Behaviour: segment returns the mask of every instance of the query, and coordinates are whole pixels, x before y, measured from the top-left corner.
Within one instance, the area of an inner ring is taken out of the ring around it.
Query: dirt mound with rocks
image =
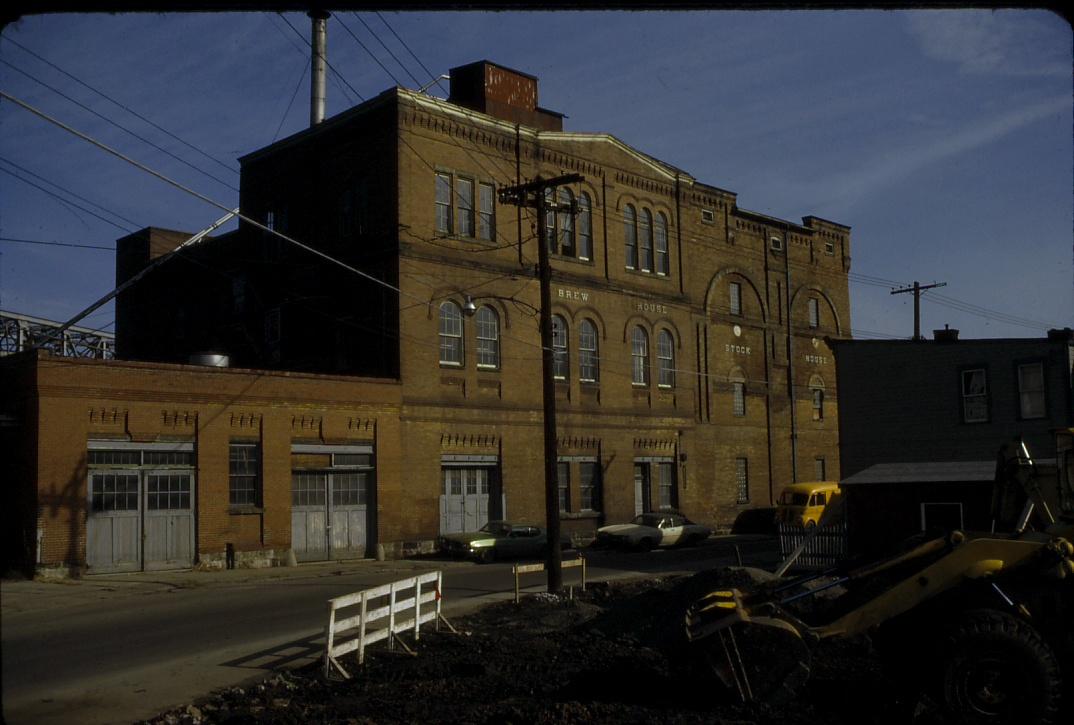
[[[814,654],[811,679],[794,699],[779,705],[745,704],[716,680],[699,649],[686,643],[683,617],[689,605],[712,588],[745,583],[742,572],[722,570],[681,577],[612,584],[595,583],[572,599],[544,594],[526,596],[521,603],[499,602],[453,622],[459,633],[429,631],[411,645],[416,657],[378,645],[367,652],[365,665],[359,669],[348,656],[349,681],[326,681],[319,666],[278,673],[253,687],[222,690],[197,703],[151,719],[153,725],[188,723],[486,723],[493,725],[512,723],[894,723],[895,700],[883,680],[878,662],[863,642],[847,641],[824,645]]]

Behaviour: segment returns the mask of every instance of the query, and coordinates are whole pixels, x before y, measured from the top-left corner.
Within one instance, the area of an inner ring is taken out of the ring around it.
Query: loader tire
[[[964,725],[1047,725],[1056,722],[1062,690],[1059,666],[1054,654],[1035,629],[1021,619],[996,610],[973,610],[962,616],[946,640],[940,673],[943,687],[936,694],[947,721]]]

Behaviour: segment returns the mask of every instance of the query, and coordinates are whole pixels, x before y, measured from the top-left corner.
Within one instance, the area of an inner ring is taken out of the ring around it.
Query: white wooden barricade
[[[334,666],[346,679],[350,677],[338,659],[344,655],[356,650],[358,665],[364,662],[365,646],[386,639],[392,649],[396,641],[408,652],[413,653],[399,637],[402,632],[413,631],[415,641],[419,639],[421,624],[433,622],[437,632],[442,621],[450,630],[455,631],[441,614],[442,571],[435,571],[328,600],[329,620],[326,632],[326,643],[324,673],[327,678]],[[343,616],[340,611],[356,607],[359,613]],[[373,623],[387,619],[386,626],[371,627]],[[434,584],[432,590],[422,585]],[[386,604],[375,601],[386,598]]]
[[[517,604],[520,600],[520,589],[519,574],[545,572],[545,563],[536,563],[534,564],[516,564],[513,566],[514,582],[514,602]],[[582,581],[581,590],[585,592],[586,582],[586,565],[585,558],[579,554],[577,559],[567,560],[561,561],[561,568],[582,567]]]

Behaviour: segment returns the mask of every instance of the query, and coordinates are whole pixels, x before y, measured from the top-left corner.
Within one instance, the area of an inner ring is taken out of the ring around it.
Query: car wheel
[[[941,665],[941,682],[936,683],[941,707],[952,722],[967,725],[989,725],[1014,722],[1040,725],[1055,722],[1062,688],[1057,660],[1036,630],[1019,618],[994,610],[978,610],[967,613],[948,636]]]

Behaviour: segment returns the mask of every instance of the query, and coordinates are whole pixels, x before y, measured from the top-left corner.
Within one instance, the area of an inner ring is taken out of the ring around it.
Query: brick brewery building
[[[582,540],[599,525],[627,520],[641,510],[675,508],[699,521],[726,528],[745,507],[768,505],[788,481],[838,477],[835,366],[824,336],[849,337],[850,228],[809,215],[799,224],[743,210],[734,193],[709,185],[606,134],[563,131],[561,115],[537,106],[537,79],[487,61],[453,69],[448,100],[398,88],[242,158],[242,215],[332,257],[326,260],[244,220],[237,230],[185,249],[118,297],[116,361],[75,361],[38,354],[6,360],[24,424],[6,433],[31,455],[13,464],[25,494],[16,527],[19,547],[40,566],[87,566],[91,570],[279,562],[290,548],[302,559],[403,553],[426,546],[440,533],[475,528],[491,517],[540,522],[544,517],[541,366],[535,211],[500,203],[499,190],[534,178],[576,174],[584,178],[549,194],[561,207],[545,215],[551,256],[559,485],[564,530]],[[148,229],[118,241],[117,285],[188,238],[187,234]],[[192,353],[208,350],[228,355],[231,369],[189,364]]]

